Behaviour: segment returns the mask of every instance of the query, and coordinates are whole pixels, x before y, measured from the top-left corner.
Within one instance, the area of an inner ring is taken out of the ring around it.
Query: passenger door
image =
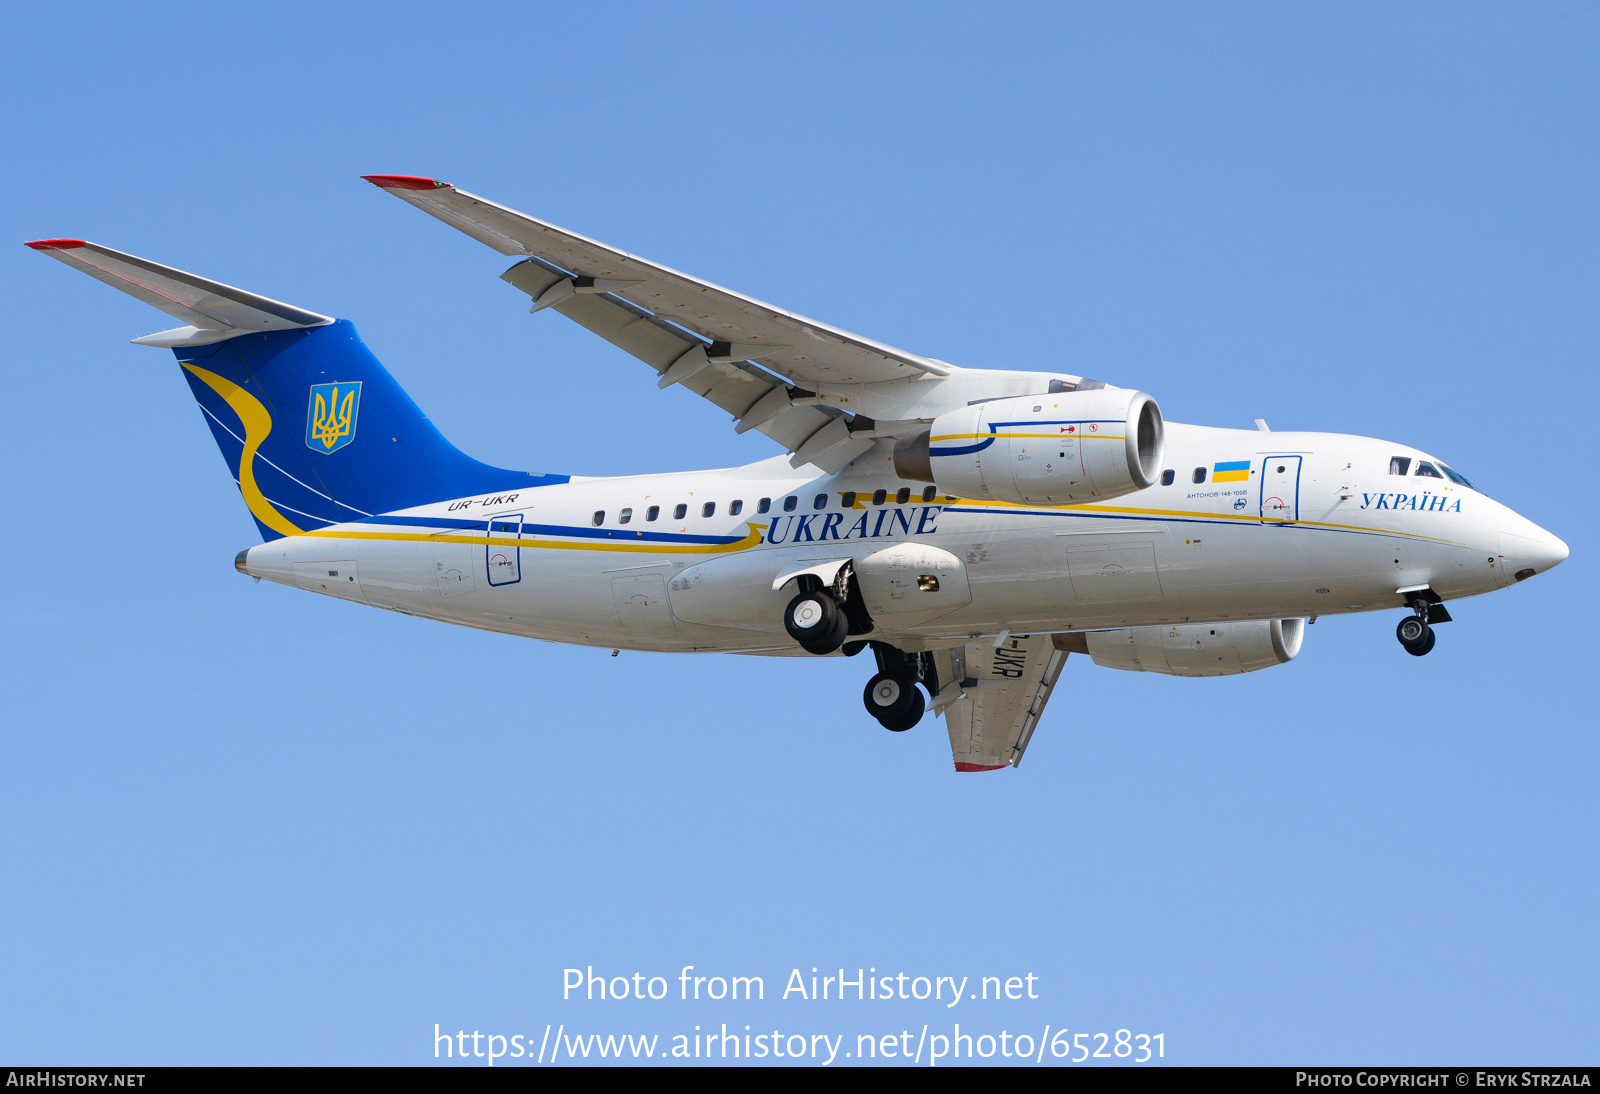
[[[487,520],[487,537],[489,541],[484,548],[484,558],[488,584],[492,588],[520,583],[520,539],[523,516],[519,513],[495,515]]]
[[[1260,523],[1286,525],[1296,523],[1298,519],[1298,493],[1302,456],[1270,456],[1263,461],[1260,482]]]

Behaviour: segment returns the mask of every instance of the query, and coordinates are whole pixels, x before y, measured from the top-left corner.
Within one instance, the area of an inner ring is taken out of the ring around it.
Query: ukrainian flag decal
[[[308,410],[306,443],[314,452],[331,453],[350,443],[354,437],[359,409],[361,382],[339,382],[311,386]]]
[[[1247,481],[1250,473],[1250,461],[1218,462],[1214,464],[1212,480],[1217,483],[1243,481]]]

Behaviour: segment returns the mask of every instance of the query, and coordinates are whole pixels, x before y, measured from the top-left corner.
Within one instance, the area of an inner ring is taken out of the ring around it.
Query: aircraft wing
[[[782,378],[745,361],[717,355],[716,347],[612,294],[572,291],[548,306],[653,367],[660,375],[658,387],[679,383],[734,416],[738,433],[754,429],[772,438],[792,453],[791,464],[796,467],[811,463],[833,473],[872,447],[873,436],[851,433],[849,419],[835,409],[797,402],[795,391]],[[531,258],[501,275],[536,301],[571,280],[566,272],[538,258]]]
[[[934,653],[940,687],[933,709],[943,709],[957,772],[982,771],[1019,765],[1068,655],[1066,650],[1057,648],[1049,634],[1010,636],[998,647],[988,640]]]
[[[133,339],[138,344],[166,347],[209,344],[246,333],[320,326],[335,322],[332,318],[86,241],[71,239],[36,240],[25,244],[186,322],[189,326]]]
[[[879,343],[785,310],[616,249],[435,180],[405,176],[372,175],[365,179],[505,254],[536,256],[580,279],[593,279],[590,290],[609,292],[720,345],[728,346],[736,359],[756,360],[797,383],[871,383],[926,374],[943,377],[952,371],[948,365]]]
[[[778,308],[618,250],[434,180],[404,176],[364,176],[370,182],[505,254],[529,256],[502,277],[529,294],[534,310],[553,309],[654,367],[662,388],[678,382],[733,415],[738,433],[755,428],[791,451],[791,466],[814,465],[833,473],[874,446],[873,424],[819,404],[807,384],[856,384],[951,374],[951,366],[886,346]]]

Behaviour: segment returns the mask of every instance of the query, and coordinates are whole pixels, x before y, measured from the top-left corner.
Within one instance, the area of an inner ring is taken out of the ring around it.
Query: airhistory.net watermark
[[[1111,1033],[1074,1032],[1045,1025],[1039,1035],[1001,1031],[977,1032],[958,1023],[940,1029],[924,1023],[919,1030],[861,1033],[758,1030],[749,1025],[731,1030],[725,1022],[715,1029],[667,1034],[568,1032],[565,1024],[547,1025],[541,1036],[457,1031],[453,1033],[434,1025],[434,1058],[471,1060],[493,1067],[497,1061],[542,1064],[662,1059],[689,1061],[758,1061],[803,1060],[825,1066],[841,1061],[891,1061],[901,1064],[935,1066],[951,1060],[1020,1064],[1104,1062],[1143,1063],[1166,1058],[1165,1035],[1137,1034],[1125,1028]]]
[[[434,1060],[488,1065],[650,1061],[837,1064],[845,1061],[932,1066],[947,1062],[1006,1064],[1083,1063],[1140,1064],[1167,1059],[1166,1034],[1125,1028],[1069,1028],[1045,1021],[1017,1031],[1016,1005],[1043,1001],[1043,978],[1032,970],[980,971],[888,970],[877,967],[791,969],[786,973],[763,975],[746,970],[704,969],[686,963],[668,972],[568,967],[561,970],[555,1001],[568,1019],[584,1013],[587,1019],[530,1024],[535,1032],[484,1032],[434,1023],[432,1042]],[[710,1010],[709,1021],[684,1020],[663,1030],[633,1017],[614,1023],[594,1021],[598,1008],[617,1017],[637,1016],[657,1002]],[[905,1024],[906,1008],[929,1008],[925,1017]],[[780,1021],[748,1020],[754,1011],[766,1011]],[[739,1004],[738,1022],[729,1022],[725,1007]],[[895,1004],[895,1017],[884,1020],[884,1004]],[[961,1006],[962,1022],[943,1016]],[[1007,1004],[1004,1012],[987,1009]]]

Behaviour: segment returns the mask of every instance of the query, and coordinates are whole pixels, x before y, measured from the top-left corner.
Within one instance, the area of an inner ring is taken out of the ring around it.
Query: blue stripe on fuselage
[[[593,539],[715,545],[740,543],[748,535],[716,536],[667,533],[638,530],[534,524],[524,522],[522,526],[523,535],[543,535]],[[348,523],[424,528],[440,531],[453,530],[487,532],[487,520],[472,520],[459,518],[379,515]]]

